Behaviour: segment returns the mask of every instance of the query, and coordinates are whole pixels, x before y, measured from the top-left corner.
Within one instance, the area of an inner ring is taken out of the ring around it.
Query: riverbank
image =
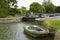
[[[56,28],[56,32],[54,40],[60,40],[60,20],[47,20],[51,22],[52,26],[52,27]]]
[[[21,21],[22,17],[18,18],[0,18],[0,23],[8,23],[19,22]]]
[[[21,21],[22,20],[22,16],[18,15],[12,16],[10,15],[5,18],[0,18],[0,23],[16,23]]]
[[[53,25],[51,26],[57,29],[60,29],[60,20],[47,20]]]

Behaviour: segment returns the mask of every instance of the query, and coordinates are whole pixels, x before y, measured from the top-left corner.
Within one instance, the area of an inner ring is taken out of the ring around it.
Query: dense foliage
[[[20,13],[19,9],[15,8],[11,8],[9,14],[10,15],[15,16],[15,14],[20,14]]]
[[[16,5],[17,1],[15,0],[0,0],[0,18],[3,18],[7,16],[8,15],[9,15],[11,7],[18,7]]]
[[[60,6],[57,6],[56,9],[56,13],[60,13]]]
[[[27,12],[27,11],[26,7],[21,7],[20,10],[20,14],[26,14]]]
[[[30,4],[30,9],[29,10],[30,12],[41,13],[45,13],[45,9],[42,5],[37,2],[34,2]]]
[[[46,11],[46,13],[55,13],[56,11],[56,6],[49,0],[44,0],[43,5],[45,7]]]

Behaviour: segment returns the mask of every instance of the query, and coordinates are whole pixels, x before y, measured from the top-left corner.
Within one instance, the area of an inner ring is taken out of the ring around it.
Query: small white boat
[[[34,37],[38,37],[45,36],[49,34],[49,30],[47,28],[46,30],[40,27],[35,25],[30,25],[32,26],[25,26],[24,28],[24,32],[29,35]]]

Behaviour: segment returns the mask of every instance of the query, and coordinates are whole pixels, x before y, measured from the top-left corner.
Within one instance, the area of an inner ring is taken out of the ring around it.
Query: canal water
[[[28,25],[36,25],[33,23],[27,22],[29,23],[23,22],[19,22],[21,23],[8,23],[0,24],[0,40],[54,40],[54,37],[52,36],[44,37],[38,38],[34,38],[25,34],[24,31],[24,27]]]

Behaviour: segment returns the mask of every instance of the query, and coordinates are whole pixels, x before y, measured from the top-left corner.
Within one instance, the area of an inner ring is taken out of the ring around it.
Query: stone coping
[[[0,18],[0,23],[9,23],[16,22],[20,22],[22,18]]]

